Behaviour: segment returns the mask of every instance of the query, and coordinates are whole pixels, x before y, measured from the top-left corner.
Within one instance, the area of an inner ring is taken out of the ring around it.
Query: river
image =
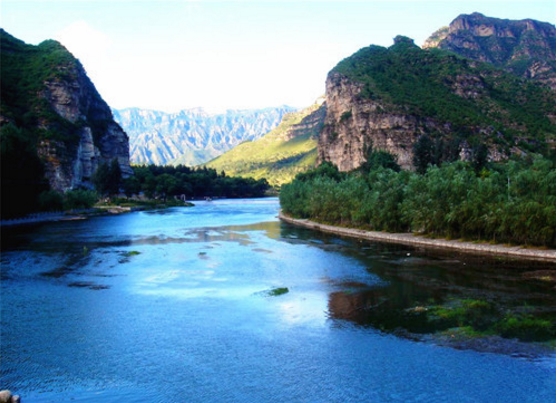
[[[468,260],[454,253],[450,257],[408,247],[359,242],[292,227],[277,220],[278,200],[274,199],[200,201],[193,207],[133,213],[80,220],[2,228],[1,283],[1,353],[0,388],[22,396],[24,402],[341,402],[555,402],[555,354],[551,351],[537,355],[491,352],[445,346],[428,339],[412,337],[410,332],[370,314],[374,303],[409,307],[448,296],[452,292],[480,292],[492,278],[502,287],[496,293],[510,295],[508,272],[516,275],[530,269],[515,261],[509,269],[502,263]],[[534,285],[522,294],[538,295],[542,305],[555,305],[554,289]],[[484,273],[491,274],[481,282],[475,279]],[[367,314],[358,311],[365,305]]]

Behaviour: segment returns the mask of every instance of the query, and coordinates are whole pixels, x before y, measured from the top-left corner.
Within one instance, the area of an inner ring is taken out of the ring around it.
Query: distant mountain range
[[[420,49],[411,39],[399,36],[392,47],[369,46],[342,61],[327,76],[325,105],[299,123],[312,119],[314,128],[319,127],[318,132],[309,136],[298,130],[292,131],[302,135],[298,141],[292,136],[280,141],[275,130],[256,142],[241,145],[211,162],[212,167],[243,176],[268,177],[274,186],[290,181],[296,173],[307,168],[308,158],[294,157],[295,144],[304,144],[305,155],[317,155],[317,162],[330,161],[343,171],[360,167],[372,150],[383,150],[394,154],[402,168],[412,169],[416,143],[421,137],[430,147],[426,152],[433,163],[458,159],[470,160],[486,154],[487,160],[496,161],[529,151],[546,154],[555,152],[555,135],[556,29],[552,24],[531,20],[503,20],[475,13],[458,16],[449,26],[436,31]],[[308,148],[313,141],[317,151]],[[287,118],[279,128],[289,124]]]
[[[279,126],[261,138],[256,140],[243,143],[213,160],[208,163],[207,167],[215,169],[220,172],[224,171],[229,175],[247,177],[258,179],[265,178],[273,186],[277,187],[284,183],[291,181],[297,173],[303,172],[315,166],[317,157],[317,140],[322,128],[326,110],[323,97],[313,105],[300,111],[290,113],[285,115]]]
[[[151,110],[135,108],[112,110],[115,119],[123,128],[130,138],[130,161],[134,164],[176,165],[181,164],[189,166],[200,165],[220,155],[245,141],[255,140],[277,127],[286,113],[292,112],[297,109],[287,106],[250,110],[228,110],[222,113],[210,113],[201,108],[186,109],[176,113],[168,113]]]
[[[255,110],[231,110],[217,114],[198,109],[185,110],[174,114],[138,109],[111,110],[98,93],[79,61],[58,42],[47,40],[37,46],[29,45],[0,29],[0,52],[2,56],[0,113],[2,212],[21,213],[30,210],[41,192],[51,189],[62,191],[92,186],[91,181],[98,167],[116,160],[125,176],[133,174],[130,164],[203,164],[240,145],[231,155],[219,159],[220,168],[246,176],[270,177],[276,186],[290,180],[295,174],[317,162],[330,161],[343,171],[360,167],[373,149],[391,152],[403,168],[412,170],[417,144],[421,145],[423,154],[437,163],[458,159],[470,160],[484,154],[491,161],[503,160],[512,155],[530,152],[552,155],[556,148],[556,30],[554,25],[532,20],[511,21],[488,17],[475,13],[457,17],[449,26],[435,32],[422,49],[410,39],[400,35],[391,47],[369,46],[348,57],[332,69],[327,77],[324,104],[300,112],[288,106]]]

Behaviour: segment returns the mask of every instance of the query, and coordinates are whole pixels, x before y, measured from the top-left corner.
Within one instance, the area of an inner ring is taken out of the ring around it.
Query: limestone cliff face
[[[64,191],[81,186],[90,187],[90,180],[101,163],[110,163],[113,159],[117,159],[124,176],[132,175],[129,159],[129,145],[128,136],[114,120],[110,109],[100,96],[80,65],[76,65],[72,80],[50,80],[44,82],[44,88],[41,95],[58,115],[67,121],[79,127],[76,134],[78,138],[77,147],[73,144],[69,145],[61,141],[45,139],[41,140],[38,146],[38,152],[45,164],[45,173],[52,188],[60,191]]]
[[[328,75],[326,83],[326,116],[318,143],[318,162],[331,161],[343,172],[359,168],[373,150],[386,151],[396,156],[398,164],[404,169],[414,169],[415,143],[424,135],[430,145],[426,153],[433,164],[460,159],[470,161],[485,157],[488,161],[500,161],[514,154],[529,152],[546,153],[555,148],[555,89],[525,79],[527,73],[518,74],[517,66],[524,66],[537,51],[555,58],[555,51],[548,46],[555,38],[555,29],[552,25],[528,20],[516,23],[495,21],[479,14],[457,18],[448,29],[440,31],[431,37],[430,47],[420,49],[410,38],[397,37],[391,47],[387,48],[372,45],[341,61]],[[475,57],[468,59],[445,50],[433,49],[434,44],[460,44],[462,49],[471,49]],[[555,72],[541,55],[539,72],[549,73],[536,76],[537,80],[549,84],[555,83]],[[506,65],[504,69],[496,69],[478,61],[500,62]],[[529,71],[534,72],[537,66],[531,63]],[[500,42],[501,38],[507,39],[502,43],[515,45],[506,47]],[[458,33],[463,40],[459,42],[453,33]],[[510,60],[518,63],[505,64]]]
[[[452,51],[468,58],[493,64],[525,78],[537,80],[555,89],[556,83],[556,27],[551,24],[530,19],[518,20],[509,20],[487,17],[479,13],[474,13],[469,15],[464,14],[457,17],[450,25],[439,30],[425,41],[423,48],[430,48],[435,47]]]
[[[360,167],[365,161],[372,148],[389,152],[395,156],[399,165],[405,169],[412,169],[413,151],[413,145],[420,135],[435,129],[439,131],[448,131],[449,128],[438,124],[433,120],[402,113],[395,113],[382,100],[372,100],[359,96],[364,86],[351,80],[339,73],[334,72],[329,75],[326,84],[326,100],[327,110],[324,125],[319,137],[318,148],[318,162],[328,161],[332,162],[342,171],[349,171]]]
[[[63,192],[78,187],[91,187],[91,179],[100,164],[109,163],[114,159],[118,160],[123,176],[133,175],[129,161],[129,143],[128,136],[114,120],[110,108],[101,97],[88,77],[81,63],[76,59],[59,43],[54,41],[46,41],[37,46],[28,45],[14,38],[2,30],[2,88],[3,94],[0,115],[1,127],[15,127],[29,135],[27,140],[36,151],[42,163],[45,176],[52,189]]]

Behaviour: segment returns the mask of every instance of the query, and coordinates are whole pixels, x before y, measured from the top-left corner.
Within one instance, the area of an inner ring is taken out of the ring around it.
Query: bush
[[[64,206],[64,196],[60,193],[52,190],[43,192],[39,196],[39,207],[40,211],[59,211],[63,210]]]
[[[367,229],[396,232],[413,231],[436,236],[494,241],[507,243],[537,245],[556,248],[556,175],[554,162],[540,157],[536,157],[485,167],[478,173],[473,164],[460,161],[429,167],[424,175],[405,171],[398,172],[379,164],[367,174],[357,170],[350,174],[342,173],[329,163],[297,176],[294,181],[281,187],[280,202],[284,212],[298,218],[308,218],[334,225],[348,225]]]
[[[97,193],[90,190],[79,189],[66,192],[64,196],[64,210],[82,209],[86,209],[90,208],[94,206],[98,199]]]

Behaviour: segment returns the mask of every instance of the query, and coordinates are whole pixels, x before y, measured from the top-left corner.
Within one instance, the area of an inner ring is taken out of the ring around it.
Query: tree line
[[[203,167],[192,168],[184,165],[172,166],[146,165],[142,166],[133,166],[134,175],[124,180],[122,184],[122,191],[129,197],[135,194],[143,193],[147,198],[157,198],[165,200],[169,197],[182,197],[188,199],[199,199],[208,197],[215,198],[240,198],[263,197],[270,187],[266,179],[259,179],[235,177],[228,177],[223,170],[220,174],[214,169]]]
[[[218,174],[216,170],[204,167],[192,168],[183,165],[175,166],[159,166],[155,165],[141,166],[132,166],[135,175],[123,179],[118,161],[114,159],[110,163],[102,162],[91,179],[93,188],[86,188],[74,189],[63,193],[48,189],[48,183],[42,179],[40,191],[32,195],[25,193],[25,209],[12,207],[18,205],[17,201],[21,201],[21,192],[7,194],[3,192],[2,198],[14,202],[2,205],[2,218],[18,217],[30,213],[44,211],[57,211],[92,208],[100,199],[118,197],[137,198],[167,202],[178,200],[187,200],[209,198],[242,198],[263,197],[270,188],[268,182],[264,179],[243,178],[226,176],[224,172]],[[33,179],[33,183],[37,181],[37,174]]]
[[[375,151],[361,170],[348,173],[339,172],[332,163],[325,163],[311,171],[297,175],[294,181],[281,187],[280,200],[283,211],[293,217],[310,219],[329,224],[372,230],[394,232],[415,232],[440,237],[556,247],[556,172],[555,161],[538,156],[530,156],[515,159],[502,163],[489,163],[475,169],[475,163],[458,161],[429,166],[423,173],[400,170],[393,157],[387,153]]]

